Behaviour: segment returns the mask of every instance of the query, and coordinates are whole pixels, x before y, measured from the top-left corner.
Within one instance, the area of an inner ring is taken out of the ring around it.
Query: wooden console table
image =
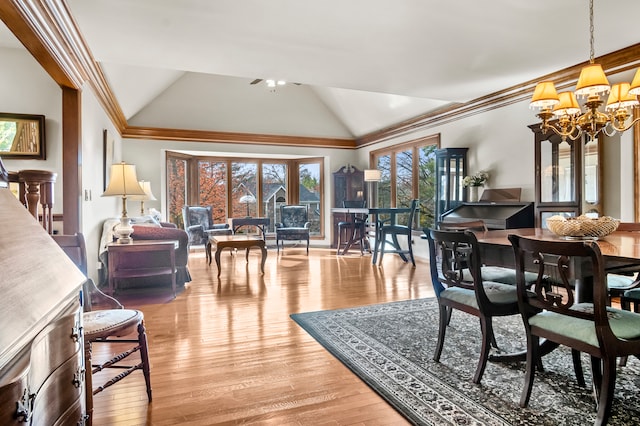
[[[220,261],[220,253],[225,248],[246,249],[246,260],[248,263],[249,247],[258,247],[261,251],[261,271],[264,275],[264,267],[267,256],[267,252],[264,239],[256,236],[236,235],[211,235],[206,246],[207,256],[210,265],[211,262],[211,248],[212,244],[216,245],[215,259],[218,270],[217,276],[219,277],[221,272]]]
[[[171,240],[135,240],[130,244],[111,243],[107,245],[108,255],[108,295],[114,295],[117,290],[117,279],[137,278],[166,275],[171,275],[172,289],[175,298],[176,295],[176,275],[175,252],[179,245],[179,241]]]

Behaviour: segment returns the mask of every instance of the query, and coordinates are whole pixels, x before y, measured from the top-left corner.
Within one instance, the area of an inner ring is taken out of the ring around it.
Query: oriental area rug
[[[587,388],[578,387],[574,376],[570,350],[561,347],[543,358],[544,372],[537,371],[529,407],[525,409],[518,407],[524,380],[525,362],[501,363],[489,362],[480,385],[473,384],[471,380],[477,364],[480,347],[480,326],[477,318],[459,311],[454,311],[448,328],[440,363],[432,360],[437,339],[438,309],[436,299],[420,299],[345,309],[294,314],[290,317],[414,425],[586,425],[594,423],[596,411],[591,389],[590,361],[583,354],[583,366]],[[610,425],[640,424],[640,360],[633,358],[623,367],[619,367]],[[525,348],[524,327],[519,316],[494,319],[494,329],[500,352],[511,353]]]

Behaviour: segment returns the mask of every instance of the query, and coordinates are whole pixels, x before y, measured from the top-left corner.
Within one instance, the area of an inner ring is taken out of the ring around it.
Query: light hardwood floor
[[[153,402],[148,405],[142,375],[138,371],[94,397],[94,425],[174,425],[253,424],[276,425],[400,425],[408,423],[394,409],[324,349],[288,316],[292,313],[342,308],[433,296],[427,263],[418,260],[416,268],[402,262],[397,255],[386,255],[382,267],[372,266],[370,256],[357,253],[338,257],[333,250],[311,249],[308,258],[302,247],[288,247],[278,256],[273,248],[269,249],[264,277],[259,272],[259,254],[253,250],[246,264],[244,253],[232,256],[226,250],[222,255],[222,273],[218,280],[215,264],[206,264],[203,250],[194,249],[190,255],[189,266],[193,280],[177,298],[169,303],[138,306],[127,305],[144,310],[149,341]],[[94,345],[94,357],[100,357],[101,345]]]

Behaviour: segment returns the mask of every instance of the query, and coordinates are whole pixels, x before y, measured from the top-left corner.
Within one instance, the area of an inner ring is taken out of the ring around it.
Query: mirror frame
[[[37,142],[36,140],[37,152],[28,151],[18,152],[4,151],[0,151],[0,156],[4,158],[21,159],[37,159],[44,160],[46,159],[45,146],[45,115],[16,114],[12,113],[0,113],[0,121],[16,122],[21,121],[32,123],[36,125]]]

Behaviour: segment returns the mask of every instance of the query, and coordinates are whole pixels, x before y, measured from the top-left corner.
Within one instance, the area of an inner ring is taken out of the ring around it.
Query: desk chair
[[[347,220],[338,222],[337,229],[338,227],[337,255],[344,254],[345,250],[354,244],[358,244],[361,254],[364,254],[364,249],[366,245],[368,249],[368,240],[366,231],[367,221],[367,215],[359,214],[354,214]],[[342,202],[344,208],[366,208],[366,200],[362,200],[352,201],[346,200]],[[343,242],[343,236],[348,236],[347,240]],[[342,248],[342,253],[340,252]]]
[[[525,381],[520,401],[520,407],[527,407],[532,391],[536,368],[541,362],[542,355],[540,343],[542,339],[557,345],[562,345],[590,355],[593,375],[593,385],[597,406],[596,425],[605,425],[609,418],[615,389],[617,356],[640,355],[640,315],[608,306],[608,294],[606,284],[605,263],[599,247],[595,241],[578,241],[538,240],[510,234],[509,239],[514,249],[518,278],[517,291],[520,308],[527,336],[527,355]],[[576,264],[589,265],[593,275],[593,285],[589,294],[593,302],[578,302],[575,292]],[[528,288],[523,278],[524,267],[532,263],[538,266],[538,278],[532,290]]]
[[[383,257],[385,253],[394,253],[399,254],[404,261],[407,261],[405,254],[408,254],[413,265],[415,268],[415,262],[412,249],[413,244],[412,239],[412,228],[414,221],[415,214],[418,209],[419,200],[415,199],[411,201],[410,208],[406,225],[394,223],[387,224],[383,223],[379,226],[378,235],[376,235],[376,239],[377,251],[380,253],[379,264],[382,264]],[[407,249],[402,249],[397,236],[406,237]],[[388,245],[393,245],[392,249],[387,248]],[[391,241],[387,241],[388,237],[391,237]]]
[[[144,323],[144,316],[141,311],[124,308],[117,300],[105,294],[99,290],[91,279],[87,279],[83,288],[83,301],[84,307],[83,322],[85,358],[86,407],[89,425],[91,424],[93,409],[93,396],[101,391],[123,379],[136,370],[142,370],[144,376],[148,401],[152,402],[152,393],[150,381],[150,372],[147,339]],[[74,235],[52,235],[52,237],[84,274],[88,273],[85,242],[82,234]],[[93,364],[92,353],[92,346],[95,343],[129,344],[129,348],[117,354],[107,361],[100,364]],[[93,374],[106,369],[116,369],[122,371],[101,385],[93,387]],[[122,366],[120,362],[136,352],[140,352],[140,362],[133,365]],[[130,335],[137,332],[137,339],[124,339],[119,337]],[[109,309],[92,310],[94,304],[101,306],[108,306]]]

